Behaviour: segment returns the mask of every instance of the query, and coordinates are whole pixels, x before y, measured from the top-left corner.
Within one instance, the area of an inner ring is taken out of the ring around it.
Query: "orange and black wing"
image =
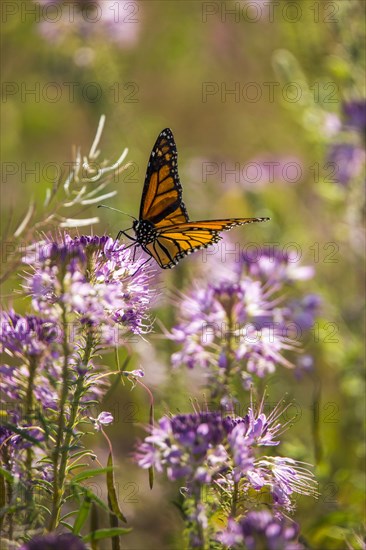
[[[144,246],[145,250],[155,259],[161,268],[172,268],[185,256],[195,251],[206,247],[219,241],[221,231],[230,230],[232,227],[257,222],[267,221],[270,218],[235,218],[233,219],[213,220],[181,223],[177,225],[157,230],[155,239]]]
[[[182,199],[182,188],[179,179],[177,167],[177,150],[173,135],[168,127],[160,133],[152,150],[147,168],[139,215],[140,221],[145,220],[152,222],[157,229],[188,222],[188,214]]]

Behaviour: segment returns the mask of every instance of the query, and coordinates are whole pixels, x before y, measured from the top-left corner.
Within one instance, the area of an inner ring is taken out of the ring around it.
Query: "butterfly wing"
[[[177,150],[173,135],[168,127],[160,133],[152,150],[148,164],[141,202],[139,218],[145,220],[152,222],[156,228],[168,227],[189,221],[188,213],[182,200],[182,188],[179,179],[177,168]]]
[[[155,259],[161,268],[171,268],[175,266],[181,258],[197,250],[204,248],[219,241],[221,231],[229,230],[233,227],[250,223],[266,221],[270,218],[232,218],[234,219],[213,220],[181,223],[177,225],[157,230],[156,237],[153,241],[144,246],[145,250]]]

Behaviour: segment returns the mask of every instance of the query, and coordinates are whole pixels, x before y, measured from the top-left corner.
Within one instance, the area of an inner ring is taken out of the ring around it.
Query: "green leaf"
[[[81,485],[76,484],[72,486],[72,489],[77,489],[81,491],[83,495],[88,496],[92,502],[94,502],[100,506],[101,508],[107,512],[109,512],[109,508],[108,507],[94,492],[87,488]]]
[[[72,516],[77,514],[78,512],[78,510],[74,510],[69,512],[68,513],[63,516],[62,516],[60,521],[64,521],[68,518]]]
[[[120,540],[119,536],[115,536],[111,538],[111,542],[112,550],[121,550],[120,541]],[[113,528],[118,527],[118,519],[116,515],[110,511],[109,516],[110,528]],[[111,505],[111,501],[109,495],[108,494],[108,504],[111,510],[112,507]]]
[[[43,489],[45,491],[49,492],[53,490],[53,484],[45,480],[39,480],[36,482],[34,482],[34,487],[38,487]]]
[[[60,521],[60,524],[67,528],[68,530],[72,531],[73,527],[68,523],[64,521]]]
[[[48,439],[50,435],[49,421],[44,416],[42,413],[38,412],[37,417],[37,418],[40,422],[45,433],[46,440],[47,439]]]
[[[154,480],[154,470],[153,466],[150,466],[148,470],[149,476],[149,484],[151,490],[153,488]]]
[[[5,469],[1,467],[0,468],[0,473],[2,478],[7,480],[7,481],[11,483],[14,481],[14,477],[13,476],[10,472]]]
[[[82,528],[88,517],[91,505],[91,501],[90,497],[86,496],[85,496],[84,500],[80,508],[73,527],[73,533],[75,534],[79,534]]]
[[[72,483],[76,483],[81,481],[104,473],[108,473],[110,469],[109,467],[104,467],[106,468],[97,468],[85,471],[75,475],[72,480]]]
[[[79,458],[82,457],[91,457],[92,459],[96,457],[95,453],[93,451],[84,449],[84,450],[75,453],[70,457],[70,461],[74,461]]]
[[[114,528],[107,528],[98,530],[91,533],[83,537],[83,542],[88,542],[110,538],[127,534],[132,531],[132,528],[125,528],[118,527]]]
[[[44,505],[37,503],[37,509],[44,510],[47,514],[49,517],[51,514],[51,512],[49,508],[48,508]]]
[[[69,473],[79,468],[85,468],[89,466],[89,464],[87,463],[78,463],[71,466],[67,469],[68,474]]]
[[[121,511],[119,507],[116,490],[115,491],[113,468],[113,460],[112,455],[110,452],[108,459],[107,485],[108,493],[108,498],[110,503],[111,509],[118,518],[125,523],[127,523],[127,520]]]

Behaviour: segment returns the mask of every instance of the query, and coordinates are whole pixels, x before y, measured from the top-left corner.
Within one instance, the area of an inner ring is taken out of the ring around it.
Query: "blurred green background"
[[[273,220],[264,226],[237,230],[232,239],[241,243],[270,243],[300,251],[304,265],[315,266],[315,278],[303,284],[303,291],[320,293],[325,301],[318,333],[305,350],[315,356],[314,373],[299,380],[280,369],[268,383],[271,401],[275,402],[287,390],[301,407],[302,417],[284,436],[283,453],[316,464],[320,500],[300,499],[295,517],[310,548],[360,548],[364,490],[363,428],[364,408],[362,323],[364,182],[362,154],[364,143],[358,133],[344,128],[342,106],[345,101],[364,98],[364,2],[355,0],[324,2],[248,2],[150,1],[116,2],[102,1],[94,24],[95,4],[76,0],[72,17],[65,9],[62,15],[46,0],[39,4],[28,2],[3,2],[2,9],[4,52],[2,63],[2,198],[3,270],[9,257],[13,233],[34,198],[36,208],[33,224],[41,219],[46,190],[61,172],[64,181],[75,144],[87,155],[102,113],[107,115],[100,156],[114,162],[126,146],[131,166],[110,184],[119,194],[107,203],[137,216],[147,160],[158,133],[167,126],[173,130],[178,149],[180,177],[183,185],[185,202],[192,219],[238,216],[270,216]],[[117,422],[108,430],[116,453],[119,498],[134,531],[122,541],[127,549],[180,549],[181,518],[172,503],[179,490],[158,477],[153,492],[148,487],[147,475],[132,464],[129,456],[148,419],[149,401],[143,390],[119,386],[112,389],[101,409],[113,412]],[[191,412],[190,397],[203,398],[196,372],[171,373],[169,357],[173,347],[152,333],[143,341],[130,341],[128,350],[134,353],[131,367],[144,367],[146,382],[155,395],[157,416],[169,411]],[[177,269],[160,275],[161,296],[155,313],[170,329],[175,313],[167,298],[176,288],[187,288],[203,259],[199,254],[182,262]],[[328,162],[332,146],[345,142],[354,144],[360,156],[345,167],[353,173],[345,181],[337,181]],[[100,216],[100,224],[79,231],[114,234],[129,225],[127,218],[112,211],[97,211],[95,204],[78,217]],[[250,162],[263,167],[263,162],[293,163],[300,168],[299,177],[286,176],[282,169],[272,178],[247,182],[245,168]],[[27,308],[25,300],[12,295],[20,280],[12,276],[3,284],[2,303],[10,301],[20,310]],[[100,442],[100,459],[106,459],[107,451]],[[113,353],[102,361],[114,365]]]

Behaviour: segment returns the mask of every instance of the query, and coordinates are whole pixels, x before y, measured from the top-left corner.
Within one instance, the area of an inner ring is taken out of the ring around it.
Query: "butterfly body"
[[[172,132],[167,128],[160,133],[151,153],[147,169],[141,202],[139,219],[134,221],[135,241],[147,254],[155,259],[161,268],[165,269],[174,267],[183,257],[195,251],[216,243],[221,239],[220,231],[229,230],[233,227],[249,223],[265,221],[270,218],[240,218],[216,220],[190,221],[187,211],[182,199],[182,191],[177,168],[177,151]]]
[[[153,223],[147,220],[137,220],[133,222],[133,228],[135,232],[136,239],[141,246],[143,246],[153,241],[156,237],[156,231],[155,227]]]

